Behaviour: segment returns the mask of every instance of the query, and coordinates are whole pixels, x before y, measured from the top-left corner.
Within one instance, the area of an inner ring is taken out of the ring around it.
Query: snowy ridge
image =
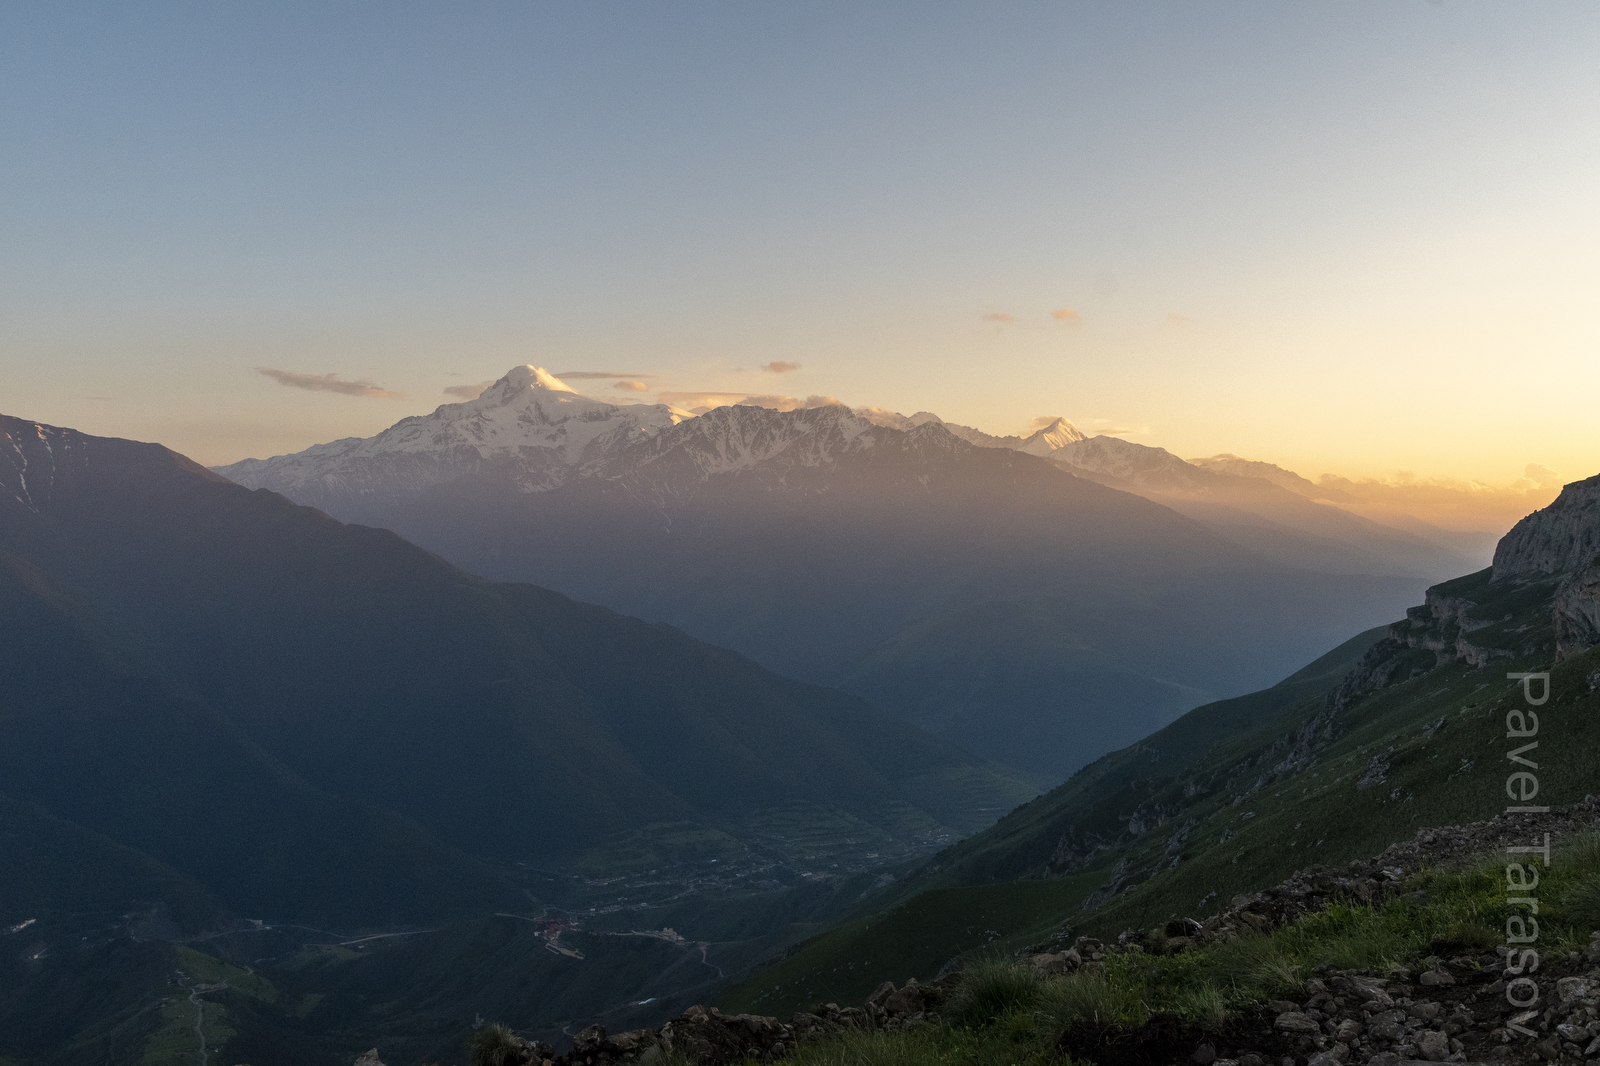
[[[996,436],[974,428],[945,421],[935,414],[924,411],[908,416],[874,406],[855,409],[854,413],[876,425],[906,431],[931,423],[937,424],[956,437],[980,447],[995,448],[1006,448],[1044,457],[1068,444],[1086,439],[1085,435],[1065,418],[1057,418],[1047,425],[1025,438],[1017,435]]]
[[[1214,456],[1190,459],[1189,463],[1202,469],[1245,477],[1260,478],[1308,498],[1317,499],[1330,495],[1311,481],[1278,465],[1261,461],[1246,459],[1230,453],[1225,453]]]
[[[695,416],[668,405],[615,405],[583,396],[544,369],[527,365],[514,368],[473,401],[439,406],[432,414],[408,417],[372,438],[347,438],[267,460],[247,459],[216,470],[242,485],[285,491],[315,487],[331,491],[374,491],[391,482],[415,486],[454,476],[488,461],[520,468],[520,487],[529,492],[556,486],[575,469]]]
[[[1082,469],[1141,484],[1158,481],[1164,484],[1198,486],[1206,475],[1192,464],[1161,448],[1142,445],[1109,436],[1097,436],[1071,442],[1048,453],[1049,458]]]
[[[80,456],[85,446],[84,439],[73,431],[12,418],[0,418],[0,439],[4,444],[0,460],[0,493],[8,495],[28,510],[38,514],[41,504],[46,504],[56,482],[58,461],[77,451]]]
[[[642,456],[619,456],[630,468],[645,469],[671,460],[675,476],[691,471],[702,479],[779,460],[786,466],[819,467],[828,465],[849,454],[875,447],[874,424],[839,404],[782,413],[763,407],[741,405],[714,409],[674,433],[658,437]],[[620,474],[627,470],[616,469],[605,472]]]
[[[1020,451],[1114,474],[1154,454],[1193,473],[1193,468],[1160,449],[1143,449],[1112,438],[1090,438],[1062,417],[1025,436],[998,436],[921,411],[909,416],[878,407],[849,408],[839,403],[784,412],[751,404],[720,407],[697,416],[667,405],[617,405],[583,395],[541,367],[516,366],[473,401],[442,405],[429,414],[409,417],[371,438],[346,438],[266,460],[249,459],[215,469],[241,485],[280,491],[301,502],[320,506],[355,497],[377,498],[412,493],[433,484],[484,474],[520,493],[546,492],[579,478],[615,479],[638,473],[656,481],[668,476],[692,482],[764,465],[818,469],[893,440],[914,448],[968,445]]]

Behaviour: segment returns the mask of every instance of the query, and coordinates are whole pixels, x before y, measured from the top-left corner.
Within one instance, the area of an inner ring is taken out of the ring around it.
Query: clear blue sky
[[[169,443],[213,463],[375,430],[446,400],[443,388],[496,376],[515,363],[653,374],[651,388],[828,394],[1010,431],[1051,412],[1189,455],[1231,450],[1317,473],[1380,474],[1396,468],[1505,481],[1534,461],[1576,478],[1600,470],[1593,397],[1600,392],[1600,6],[1590,2],[1105,3],[19,4],[0,6],[0,412]],[[373,382],[400,397],[369,397],[283,387],[256,367]],[[802,364],[781,378],[755,369],[775,359]]]

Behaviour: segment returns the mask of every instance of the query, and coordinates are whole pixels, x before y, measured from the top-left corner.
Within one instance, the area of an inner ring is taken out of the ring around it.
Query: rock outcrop
[[[859,1007],[840,1008],[835,1002],[819,1006],[812,1012],[798,1012],[785,1024],[772,1017],[748,1014],[725,1015],[715,1007],[694,1005],[658,1029],[644,1029],[612,1034],[596,1023],[579,1032],[569,1052],[557,1055],[551,1045],[506,1034],[502,1059],[493,1066],[617,1066],[628,1062],[642,1066],[660,1066],[675,1054],[709,1066],[722,1066],[753,1061],[770,1062],[786,1055],[800,1039],[849,1029],[891,1031],[943,1024],[938,1011],[962,978],[958,971],[926,985],[911,978],[902,988],[886,981]]]
[[[1600,479],[1600,475],[1567,485],[1554,503],[1524,518],[1498,543],[1492,568],[1428,588],[1424,604],[1408,609],[1406,619],[1395,624],[1329,698],[1334,707],[1341,708],[1367,692],[1411,679],[1449,661],[1482,667],[1497,659],[1547,654],[1559,662],[1600,643]]]
[[[1600,552],[1600,474],[1587,479],[1566,485],[1553,503],[1521,520],[1500,541],[1494,556],[1493,569],[1495,581],[1530,573],[1555,574],[1585,568]]]
[[[1557,591],[1554,601],[1554,622],[1558,661],[1579,653],[1600,642],[1600,561],[1578,571]]]

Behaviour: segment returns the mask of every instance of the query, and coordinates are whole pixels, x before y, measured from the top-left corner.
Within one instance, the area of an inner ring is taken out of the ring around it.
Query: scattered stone
[[[1350,1049],[1345,1043],[1335,1043],[1329,1048],[1310,1057],[1307,1066],[1340,1066],[1349,1059]]]
[[[660,1030],[660,1038],[668,1051],[682,1051],[700,1062],[718,1066],[750,1058],[770,1061],[794,1043],[793,1029],[770,1017],[745,1014],[726,1016],[716,1009],[697,1005],[690,1008]]]
[[[1285,1011],[1277,1016],[1274,1025],[1279,1030],[1291,1033],[1320,1034],[1321,1028],[1317,1021],[1302,1012],[1296,1011]]]
[[[1589,982],[1584,977],[1566,977],[1557,981],[1556,988],[1560,1000],[1564,1005],[1574,1000],[1588,997],[1590,993],[1589,988]]]
[[[1434,1030],[1424,1030],[1417,1035],[1416,1044],[1420,1057],[1432,1062],[1441,1062],[1447,1059],[1451,1052],[1449,1044],[1449,1038],[1445,1033]]]

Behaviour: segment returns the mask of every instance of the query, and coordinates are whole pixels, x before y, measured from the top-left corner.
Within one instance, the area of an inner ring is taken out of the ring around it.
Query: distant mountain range
[[[1263,479],[1191,465],[1166,452],[1107,437],[1089,438],[1061,418],[1025,437],[997,437],[920,414],[829,405],[785,412],[750,406],[721,407],[697,416],[662,405],[614,405],[582,396],[542,369],[518,366],[474,400],[403,421],[376,437],[333,442],[296,454],[217,468],[240,485],[268,488],[345,520],[390,528],[476,574],[543,585],[737,649],[782,674],[846,688],[893,712],[1048,781],[1148,732],[1209,697],[1258,688],[1347,634],[1394,615],[1427,583],[1472,565],[1449,547],[1357,517]]]

